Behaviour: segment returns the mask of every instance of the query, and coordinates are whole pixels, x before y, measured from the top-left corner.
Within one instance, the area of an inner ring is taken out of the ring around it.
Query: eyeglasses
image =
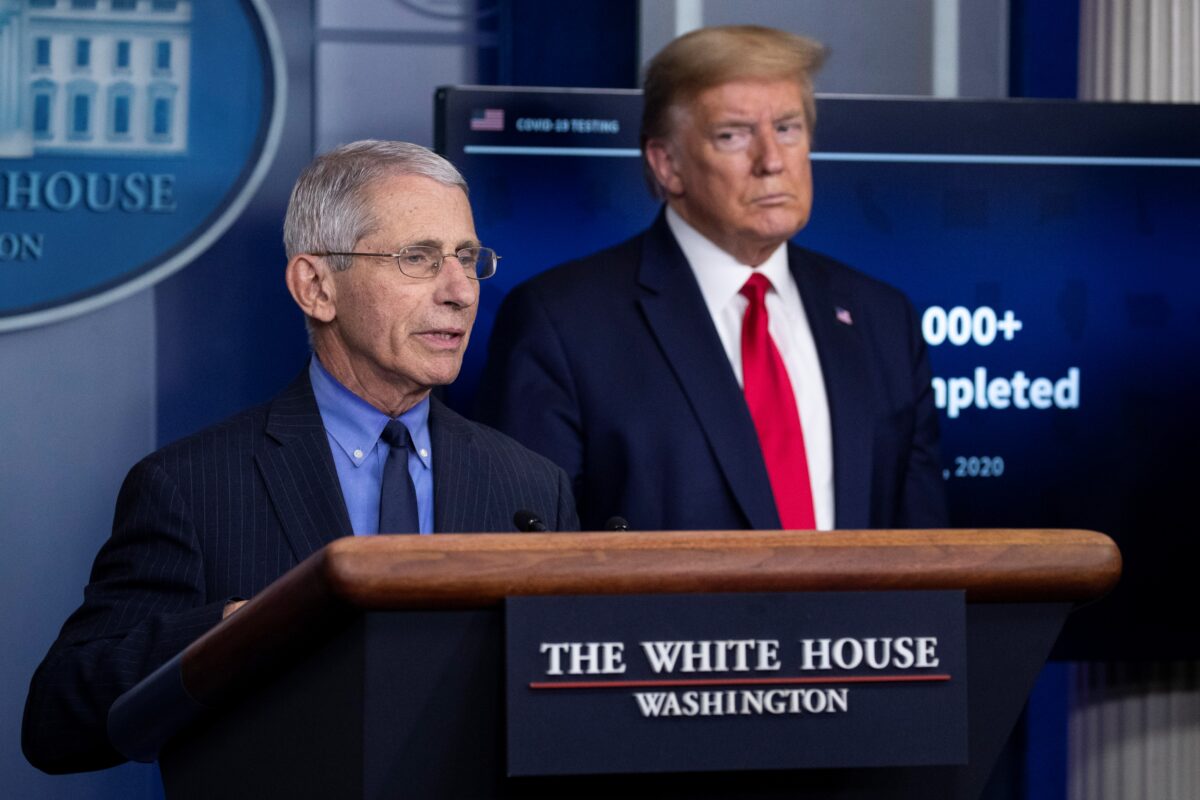
[[[442,253],[438,247],[423,245],[410,245],[395,253],[323,252],[311,254],[322,257],[333,256],[352,256],[386,258],[394,258],[400,271],[406,276],[419,279],[430,279],[438,274],[444,260],[448,257],[454,257],[460,264],[469,279],[481,280],[492,277],[496,272],[499,255],[489,247],[467,247],[451,253]]]

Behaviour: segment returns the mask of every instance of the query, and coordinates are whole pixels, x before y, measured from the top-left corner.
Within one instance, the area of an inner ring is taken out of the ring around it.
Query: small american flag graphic
[[[841,307],[835,307],[835,318],[841,323],[847,325],[853,325],[853,319],[849,310]]]
[[[487,108],[473,110],[470,120],[470,131],[504,131],[504,110],[496,108]]]

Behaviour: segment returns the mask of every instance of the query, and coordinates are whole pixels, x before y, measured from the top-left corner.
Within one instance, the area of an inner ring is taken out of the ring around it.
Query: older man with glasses
[[[303,172],[294,188],[285,223],[287,288],[306,317],[314,356],[305,370],[275,399],[150,455],[132,469],[119,494],[112,536],[97,557],[82,606],[70,617],[33,678],[24,716],[23,747],[32,764],[53,773],[109,767],[123,760],[105,736],[106,715],[115,699],[293,566],[338,536],[390,533],[512,531],[514,511],[532,512],[555,531],[579,527],[564,471],[504,436],[462,418],[431,397],[431,389],[456,379],[475,319],[481,280],[494,275],[498,256],[477,239],[464,180],[451,164],[425,148],[401,142],[362,141],[322,154]]]

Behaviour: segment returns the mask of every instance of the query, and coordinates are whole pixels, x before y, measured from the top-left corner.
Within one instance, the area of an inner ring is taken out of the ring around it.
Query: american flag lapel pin
[[[851,312],[847,309],[839,306],[835,308],[835,318],[841,323],[847,325],[852,325],[854,324]]]

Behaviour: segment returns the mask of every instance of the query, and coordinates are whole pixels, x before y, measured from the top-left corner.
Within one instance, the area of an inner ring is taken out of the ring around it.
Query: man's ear
[[[315,320],[327,323],[336,318],[336,289],[332,271],[324,259],[306,254],[299,254],[290,261],[286,268],[285,278],[288,289],[294,300],[304,313]]]
[[[648,140],[645,147],[646,159],[658,183],[668,197],[674,197],[682,195],[684,191],[683,183],[676,169],[676,159],[674,153],[674,148],[668,140],[660,138]]]

